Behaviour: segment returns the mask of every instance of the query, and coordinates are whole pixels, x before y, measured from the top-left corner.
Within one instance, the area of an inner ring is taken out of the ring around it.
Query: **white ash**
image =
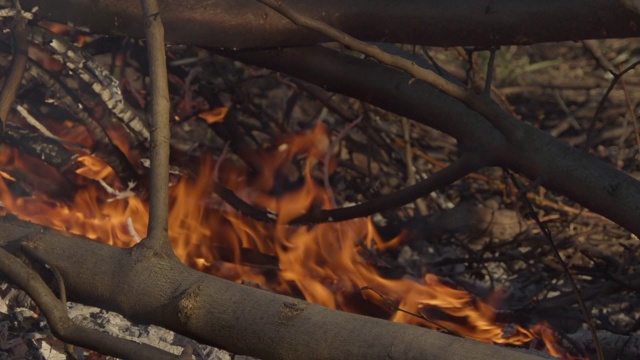
[[[77,324],[121,338],[153,346],[177,355],[181,354],[184,348],[190,345],[193,349],[193,359],[198,360],[250,360],[255,358],[245,356],[235,355],[223,350],[200,344],[190,339],[158,326],[133,324],[119,314],[101,309],[72,302],[67,302],[68,316]],[[27,358],[55,360],[67,359],[62,344],[54,338],[44,318],[32,301],[23,291],[14,288],[4,283],[0,283],[0,315],[6,319],[11,319],[24,329],[22,336],[16,336],[12,339],[18,343],[26,342],[23,347],[32,347]],[[18,354],[27,352],[19,349],[14,351],[14,355],[8,355],[7,359],[26,358]],[[89,352],[79,350],[79,355],[86,356]],[[6,358],[0,354],[0,359]],[[107,359],[116,359],[111,356]]]

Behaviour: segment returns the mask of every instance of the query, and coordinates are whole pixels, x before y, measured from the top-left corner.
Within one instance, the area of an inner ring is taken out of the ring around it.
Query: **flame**
[[[335,160],[326,156],[331,147],[327,129],[320,124],[313,129],[300,134],[284,136],[278,140],[272,150],[256,152],[253,157],[261,168],[257,174],[249,174],[246,168],[229,158],[203,158],[199,175],[194,178],[183,176],[170,190],[169,235],[176,255],[186,264],[197,269],[238,282],[255,283],[281,293],[304,296],[308,301],[334,309],[370,314],[396,321],[443,329],[484,342],[520,345],[528,343],[537,338],[543,340],[553,355],[564,356],[554,345],[555,341],[547,324],[538,324],[530,329],[514,324],[496,323],[496,312],[491,305],[463,291],[443,284],[432,274],[418,280],[409,278],[385,279],[367,259],[396,246],[403,241],[403,234],[387,242],[378,235],[371,219],[357,219],[340,223],[328,223],[311,226],[287,226],[287,222],[312,208],[330,209],[333,205],[332,196],[318,179],[325,175],[322,170],[335,168]],[[61,202],[37,191],[30,196],[17,196],[10,191],[8,183],[16,181],[11,172],[17,168],[35,173],[40,170],[32,164],[17,166],[22,158],[3,144],[0,150],[0,205],[20,218],[69,233],[81,235],[113,246],[128,247],[136,244],[136,234],[145,237],[148,220],[148,205],[142,198],[121,188],[113,172],[106,163],[90,155],[80,156],[77,161],[82,167],[75,172],[91,180],[77,190],[71,201]],[[218,173],[220,182],[232,190],[245,201],[278,213],[276,224],[264,224],[244,217],[211,192]],[[291,179],[291,174],[297,175],[291,162],[305,160],[301,183],[292,180],[294,190],[284,191],[278,188],[278,179]],[[328,167],[321,166],[328,158],[330,163]]]

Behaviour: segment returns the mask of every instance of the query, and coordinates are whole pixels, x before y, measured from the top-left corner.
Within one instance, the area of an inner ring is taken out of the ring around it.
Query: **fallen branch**
[[[493,160],[492,165],[505,166],[532,179],[540,179],[540,184],[567,197],[621,225],[636,235],[640,235],[640,181],[604,162],[569,146],[545,132],[511,117],[508,125],[521,135],[519,141],[509,141],[479,113],[471,110],[458,101],[444,94],[434,87],[420,81],[412,81],[412,77],[400,71],[369,60],[364,60],[323,47],[310,47],[231,53],[226,53],[238,60],[284,72],[324,87],[328,90],[357,98],[439,130],[456,138],[462,151],[482,154]]]
[[[204,274],[186,267],[174,258],[138,258],[138,248],[122,249],[42,230],[34,225],[25,230],[25,223],[0,219],[0,244],[11,242],[37,263],[45,263],[57,269],[65,280],[69,300],[93,305],[118,312],[137,322],[157,324],[198,341],[220,347],[238,354],[245,354],[265,359],[422,359],[426,358],[438,360],[451,359],[481,360],[498,359],[533,360],[541,357],[525,351],[521,352],[448,335],[432,330],[333,310],[304,301],[242,285]]]
[[[0,248],[0,270],[9,280],[22,288],[34,301],[45,316],[54,335],[62,341],[107,354],[119,357],[133,359],[147,359],[151,360],[160,359],[175,359],[174,355],[149,345],[141,344],[111,336],[96,330],[86,328],[72,322],[67,313],[66,304],[58,300],[47,286],[38,273],[28,267],[17,258],[4,249]]]
[[[586,1],[580,0],[558,0],[554,1],[522,0],[517,1],[503,0],[482,1],[452,0],[444,2],[440,0],[352,0],[347,2],[340,0],[325,0],[320,7],[316,0],[297,0],[296,5],[305,15],[324,21],[363,40],[448,47],[463,45],[489,46],[521,44],[556,41],[608,38],[637,37],[640,15],[624,6],[622,1],[614,0]],[[208,1],[198,0],[162,1],[163,21],[167,31],[167,43],[184,43],[221,48],[255,48],[308,45],[327,40],[323,35],[296,26],[257,3],[249,1],[225,0]],[[144,37],[144,28],[139,21],[143,13],[128,0],[95,1],[91,0],[22,0],[24,7],[38,6],[40,15],[57,22],[70,23],[101,33],[121,36]]]

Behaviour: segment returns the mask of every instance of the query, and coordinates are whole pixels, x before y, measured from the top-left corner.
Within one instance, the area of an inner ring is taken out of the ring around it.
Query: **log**
[[[332,310],[297,299],[242,285],[208,275],[186,267],[174,257],[159,256],[140,248],[121,249],[43,229],[7,218],[0,218],[0,243],[4,248],[23,253],[35,266],[44,263],[58,271],[64,279],[69,300],[91,305],[118,312],[131,320],[146,324],[156,324],[201,342],[239,354],[244,354],[266,359],[453,359],[486,360],[502,359],[525,360],[540,359],[542,355],[482,343],[419,327]],[[50,276],[50,272],[41,266],[43,276]]]

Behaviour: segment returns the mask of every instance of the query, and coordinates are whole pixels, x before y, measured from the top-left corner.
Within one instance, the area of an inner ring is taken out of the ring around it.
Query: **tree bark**
[[[462,45],[477,46],[488,46],[602,38],[634,37],[639,35],[640,14],[628,9],[618,0],[491,0],[454,0],[450,1],[432,0],[358,0],[352,1],[328,0],[320,3],[312,0],[300,0],[291,5],[303,14],[311,16],[362,40],[380,42],[406,43],[445,47]],[[166,41],[170,43],[189,43],[201,46],[232,48],[257,48],[308,45],[328,40],[315,32],[298,27],[265,6],[253,0],[165,0],[160,2],[166,33]],[[139,20],[142,16],[140,9],[131,6],[131,0],[23,0],[22,5],[27,9],[38,5],[38,13],[48,19],[87,28],[93,32],[142,38],[144,34],[143,24]]]
[[[332,310],[297,299],[242,285],[204,274],[189,268],[172,258],[161,256],[153,257],[136,248],[122,249],[64,235],[3,217],[0,221],[0,243],[7,249],[24,254],[36,267],[44,263],[58,271],[64,279],[69,300],[95,305],[118,312],[134,321],[159,325],[204,343],[220,347],[235,353],[251,355],[265,359],[452,359],[487,360],[499,359],[532,360],[541,358],[531,353],[517,351],[444,334],[428,329]],[[42,276],[50,276],[47,269],[43,269]]]
[[[619,224],[635,234],[640,235],[640,181],[589,154],[579,151],[541,130],[513,118],[509,125],[515,128],[518,135],[516,139],[508,140],[482,116],[466,107],[459,101],[420,81],[412,81],[411,77],[403,72],[372,61],[360,59],[319,46],[238,53],[231,55],[238,60],[284,72],[324,87],[332,91],[357,98],[419,122],[455,137],[463,151],[481,154],[492,160],[492,165],[509,167],[533,180],[539,180],[541,185],[560,193]]]

